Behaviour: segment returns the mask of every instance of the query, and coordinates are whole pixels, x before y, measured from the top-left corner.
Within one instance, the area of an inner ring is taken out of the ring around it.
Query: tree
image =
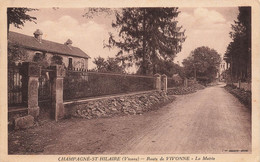
[[[47,61],[46,53],[36,53],[33,58],[33,62],[35,62],[42,67],[46,68],[47,67],[49,66],[48,59]]]
[[[121,65],[120,67],[120,61],[118,59],[110,57],[106,58],[108,59],[106,60],[103,58],[99,56],[100,57],[94,58],[94,59],[93,63],[97,65],[96,69],[93,70],[95,71],[102,72],[106,72],[121,73],[125,73],[124,69]]]
[[[232,38],[232,42],[229,44],[225,53],[225,58],[224,56],[225,61],[231,65],[230,68],[230,73],[232,80],[243,80],[241,81],[250,80],[251,78],[251,7],[239,7],[239,14],[236,22],[235,20],[231,27],[232,31],[230,33],[230,37]]]
[[[96,71],[100,71],[98,72],[102,71],[106,71],[107,63],[104,58],[103,58],[99,56],[100,57],[94,58],[94,59],[93,63],[96,64]]]
[[[155,69],[156,69],[153,73],[165,74],[166,75],[169,77],[171,77],[175,74],[177,74],[181,77],[183,78],[185,77],[184,75],[184,71],[183,67],[179,66],[181,65],[176,64],[172,61],[167,60],[167,61],[162,60],[158,60],[158,62],[156,64]],[[141,74],[140,68],[137,72],[137,74]]]
[[[90,19],[96,16],[108,16],[113,14],[117,12],[117,9],[105,8],[87,8],[86,7],[85,12],[82,16],[87,18]]]
[[[51,59],[51,64],[54,65],[63,65],[63,58],[61,56],[57,55],[53,55]]]
[[[177,53],[181,51],[182,44],[185,40],[184,33],[186,31],[181,31],[182,27],[178,27],[176,19],[179,13],[178,8],[125,8],[120,12],[116,12],[116,22],[112,23],[112,27],[119,29],[119,33],[118,38],[110,33],[109,41],[107,47],[117,47],[120,49],[116,56],[124,65],[131,66],[133,62],[139,67],[142,74],[147,74],[156,71],[156,66],[160,60],[168,60],[172,61]]]
[[[34,11],[38,10],[39,9],[25,8],[7,8],[7,28],[9,32],[9,30],[10,24],[12,24],[17,28],[22,28],[20,27],[25,25],[23,24],[27,21],[33,22],[36,23],[37,18],[29,15],[28,16],[27,12]]]
[[[203,46],[197,48],[193,51],[191,52],[190,56],[186,59],[183,60],[183,63],[186,75],[189,77],[194,77],[194,78],[204,82],[212,82],[216,77],[219,69],[220,61],[221,63],[221,58],[217,51],[208,47]]]
[[[27,60],[29,56],[27,52],[22,48],[18,45],[16,44],[12,44],[8,43],[8,63],[9,65],[13,65],[17,63],[20,63]]]

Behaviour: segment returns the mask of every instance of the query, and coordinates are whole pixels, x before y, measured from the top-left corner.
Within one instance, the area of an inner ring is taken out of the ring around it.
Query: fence
[[[60,65],[51,66],[50,69],[41,69],[37,63],[29,62],[25,62],[20,66],[13,66],[8,67],[8,107],[22,104],[28,108],[28,115],[32,115],[34,117],[38,117],[42,106],[38,103],[47,101],[48,104],[56,121],[64,117],[64,113],[65,113],[63,101],[68,100],[90,97],[136,92],[154,90],[163,91],[167,91],[166,85],[167,85],[166,79],[167,79],[166,75],[145,76],[135,75],[104,73],[90,72],[81,70],[81,71],[66,70]]]
[[[73,71],[67,70],[66,75],[64,79],[64,85],[63,96],[64,100],[68,100],[73,99],[89,97],[100,96],[114,94],[126,93],[130,92],[143,91],[151,90],[155,89],[154,85],[155,79],[153,76],[145,76],[131,75],[119,74],[105,73],[91,72]]]
[[[21,70],[21,66],[8,66],[8,106],[16,106],[21,105],[23,104],[22,93],[22,79]]]

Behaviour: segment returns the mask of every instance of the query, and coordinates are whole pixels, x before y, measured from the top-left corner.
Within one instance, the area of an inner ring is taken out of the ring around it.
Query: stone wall
[[[194,93],[197,91],[205,88],[206,87],[197,83],[193,84],[188,86],[189,87],[182,86],[171,88],[168,89],[167,92],[168,95],[183,95],[187,94]]]
[[[241,81],[240,86],[239,88],[239,83],[233,83],[233,85],[234,85],[238,88],[242,89],[246,91],[251,91],[251,83],[248,83],[242,82]]]
[[[239,101],[251,110],[252,104],[251,99],[252,101],[252,95],[251,91],[246,91],[242,89],[237,88],[235,85],[226,85],[225,88],[226,90],[237,98],[238,98]]]
[[[165,92],[151,91],[146,91],[148,92],[135,93],[123,95],[114,96],[98,98],[78,101],[70,102],[64,102],[65,112],[65,116],[70,117],[70,116],[75,117],[85,118],[89,119],[103,117],[108,117],[118,115],[130,115],[141,114],[145,112],[149,111],[163,105],[173,101],[175,97],[170,97],[165,94]]]

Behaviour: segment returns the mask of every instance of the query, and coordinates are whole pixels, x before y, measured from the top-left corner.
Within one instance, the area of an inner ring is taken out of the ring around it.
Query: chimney
[[[64,43],[64,44],[70,47],[71,47],[71,46],[73,42],[69,39]]]
[[[41,43],[42,41],[42,36],[43,34],[41,30],[38,29],[33,33],[35,38]]]

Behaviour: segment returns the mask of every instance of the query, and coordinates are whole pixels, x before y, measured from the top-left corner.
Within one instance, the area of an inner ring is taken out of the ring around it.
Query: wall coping
[[[181,86],[177,87],[170,87],[166,89],[175,89],[181,87],[182,87],[184,86]]]
[[[156,92],[159,90],[150,90],[148,91],[132,92],[125,94],[127,93],[121,94],[109,95],[100,97],[86,98],[76,100],[70,101],[66,101],[62,103],[65,105],[79,103],[90,101],[105,99],[109,98],[122,97],[134,95],[147,93],[150,92]]]

